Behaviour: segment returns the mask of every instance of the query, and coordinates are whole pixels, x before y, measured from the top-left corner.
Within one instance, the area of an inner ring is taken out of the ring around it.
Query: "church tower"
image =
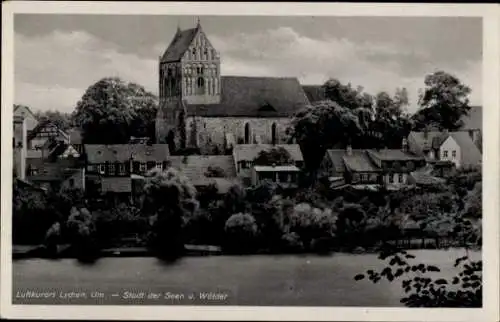
[[[160,105],[156,125],[157,142],[168,142],[174,135],[182,140],[182,136],[178,128],[186,125],[180,118],[187,116],[187,106],[194,104],[210,105],[219,103],[221,91],[220,72],[220,59],[219,54],[212,45],[205,34],[198,19],[196,27],[182,31],[178,27],[173,39],[164,54],[159,58],[159,97]]]

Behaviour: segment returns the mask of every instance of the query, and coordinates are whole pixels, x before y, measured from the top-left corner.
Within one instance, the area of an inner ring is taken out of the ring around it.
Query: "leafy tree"
[[[425,89],[419,98],[419,103],[421,108],[414,116],[416,129],[422,129],[429,125],[434,125],[441,129],[454,130],[462,126],[461,117],[469,112],[470,109],[468,97],[471,91],[469,87],[461,82],[457,77],[443,71],[438,71],[425,77]]]
[[[366,108],[371,109],[373,102],[373,97],[368,94],[363,92],[363,88],[361,87],[353,88],[349,82],[346,86],[336,79],[329,79],[323,86],[325,97],[330,100],[335,102],[341,106],[353,110],[359,108]]]
[[[132,83],[126,83],[118,78],[103,78],[88,88],[81,99],[77,104],[74,114],[74,119],[77,126],[83,129],[83,139],[85,143],[104,144],[112,144],[127,143],[131,136],[141,137],[150,134],[154,131],[154,119],[157,107],[157,100],[155,96],[145,90],[142,86]]]
[[[185,176],[173,168],[169,168],[163,172],[155,169],[148,173],[144,190],[145,192],[145,197],[143,205],[143,212],[151,217],[152,231],[151,246],[160,256],[175,257],[179,255],[184,249],[184,242],[182,236],[182,230],[188,217],[193,216],[198,206],[196,199],[196,189]]]
[[[49,110],[47,111],[36,111],[35,115],[39,122],[49,121],[54,124],[60,129],[64,131],[65,131],[71,128],[72,124],[71,114],[58,111],[54,110],[55,111]]]
[[[350,204],[346,203],[339,212],[338,217],[336,222],[337,230],[337,235],[342,246],[351,247],[359,245],[360,238],[363,234],[365,230],[366,220],[366,213],[359,204]]]
[[[344,145],[352,140],[352,138],[360,135],[363,129],[359,121],[358,115],[351,110],[336,103],[331,101],[324,101],[309,107],[297,113],[292,121],[291,134],[300,146],[305,159],[306,166],[309,170],[313,171],[318,168],[326,150],[337,145]]]
[[[255,249],[255,239],[258,232],[258,228],[254,217],[247,213],[239,213],[231,216],[227,221],[225,225],[225,231],[226,237],[225,248],[231,252],[249,252]]]
[[[261,151],[258,155],[253,161],[255,165],[262,165],[266,166],[279,165],[288,165],[293,164],[293,160],[290,154],[286,149],[282,147],[274,148],[270,150],[265,150]]]
[[[467,255],[456,259],[455,266],[463,269],[451,279],[434,276],[441,271],[438,267],[421,263],[415,263],[415,256],[405,251],[386,250],[380,254],[379,258],[389,264],[384,269],[379,272],[371,270],[366,271],[366,274],[358,274],[353,278],[358,281],[364,279],[367,275],[369,280],[375,283],[384,278],[391,282],[406,276],[407,278],[401,281],[401,286],[407,295],[400,300],[408,307],[482,307],[482,261],[471,261]]]
[[[95,218],[89,210],[85,208],[79,208],[73,207],[70,212],[66,225],[68,232],[70,242],[72,246],[73,250],[80,260],[94,260],[96,257],[98,252],[99,246],[96,239],[96,235]]]

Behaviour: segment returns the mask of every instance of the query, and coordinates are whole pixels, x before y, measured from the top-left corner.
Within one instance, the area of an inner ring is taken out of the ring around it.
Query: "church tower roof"
[[[198,22],[197,27],[181,31],[179,26],[176,33],[172,41],[165,52],[161,58],[161,62],[172,62],[179,61],[182,57],[186,51],[196,35],[198,31],[201,27]]]

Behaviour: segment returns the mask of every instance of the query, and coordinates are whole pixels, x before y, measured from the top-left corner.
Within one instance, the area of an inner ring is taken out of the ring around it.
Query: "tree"
[[[290,154],[286,149],[282,147],[274,148],[270,150],[265,150],[261,151],[258,155],[253,161],[255,165],[271,166],[274,165],[287,165],[294,164]]]
[[[336,79],[329,79],[323,86],[326,98],[330,100],[335,102],[341,106],[353,110],[359,108],[366,108],[371,109],[373,102],[373,97],[367,93],[364,93],[362,87],[353,88],[349,82],[346,86]]]
[[[422,129],[429,125],[434,125],[441,129],[455,130],[462,126],[461,117],[467,114],[470,109],[468,97],[471,91],[469,87],[461,82],[456,76],[447,73],[443,71],[438,71],[425,77],[425,89],[419,98],[419,102],[421,109],[413,116],[416,123],[416,129]]]
[[[298,112],[294,117],[290,131],[292,135],[300,146],[305,160],[306,166],[309,170],[314,171],[318,168],[326,150],[332,148],[337,145],[345,145],[354,137],[360,136],[363,130],[360,124],[358,116],[351,110],[331,101],[323,101]]]
[[[65,131],[71,128],[72,124],[71,114],[58,111],[55,111],[49,110],[47,111],[38,111],[34,114],[40,123],[41,122],[49,121],[55,125],[60,129],[64,131]]]
[[[245,213],[239,213],[231,216],[227,221],[225,225],[225,236],[226,234],[225,248],[231,252],[239,252],[243,253],[252,251],[256,248],[255,239],[257,235],[258,229],[255,219],[251,214]]]
[[[196,200],[196,189],[185,176],[173,168],[170,168],[164,171],[160,171],[156,169],[147,174],[145,188],[145,197],[143,205],[143,212],[151,217],[152,229],[151,247],[157,252],[159,256],[172,257],[178,256],[184,249],[184,242],[182,236],[182,229],[189,216],[193,216],[199,206]]]
[[[93,261],[97,256],[99,246],[96,239],[96,235],[95,218],[89,210],[85,208],[81,208],[73,207],[70,212],[66,225],[68,231],[69,241],[72,246],[74,253],[80,260],[87,261]]]
[[[206,177],[225,177],[226,175],[224,169],[223,170],[220,166],[214,165],[209,165],[205,174]]]
[[[131,136],[143,136],[154,132],[154,118],[156,114],[157,104],[157,98],[152,94],[146,91],[142,86],[132,83],[126,83],[118,78],[103,78],[88,88],[81,99],[77,104],[74,114],[74,118],[75,124],[83,130],[83,142],[90,144],[114,144],[127,143]]]
[[[365,229],[366,217],[366,213],[359,204],[350,204],[346,203],[339,212],[338,217],[336,222],[337,230],[337,234],[340,242],[342,246],[351,247],[355,245],[359,245],[360,237],[364,233]]]

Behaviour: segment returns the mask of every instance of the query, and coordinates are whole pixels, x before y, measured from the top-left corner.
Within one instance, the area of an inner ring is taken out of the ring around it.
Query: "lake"
[[[384,280],[374,284],[366,280],[354,281],[353,276],[369,269],[381,270],[385,264],[378,259],[376,254],[351,254],[337,253],[329,256],[309,255],[273,255],[186,257],[174,263],[164,263],[155,258],[103,258],[91,265],[82,264],[72,259],[51,260],[39,259],[17,260],[13,262],[13,304],[138,304],[181,305],[188,304],[225,305],[316,306],[402,306],[399,301],[403,294],[400,281],[390,283]],[[414,261],[440,267],[443,271],[435,274],[445,277],[454,276],[458,271],[453,265],[455,258],[465,255],[464,250],[453,249],[449,250],[413,250],[408,252],[418,257]],[[471,257],[478,260],[481,252],[472,252]]]

